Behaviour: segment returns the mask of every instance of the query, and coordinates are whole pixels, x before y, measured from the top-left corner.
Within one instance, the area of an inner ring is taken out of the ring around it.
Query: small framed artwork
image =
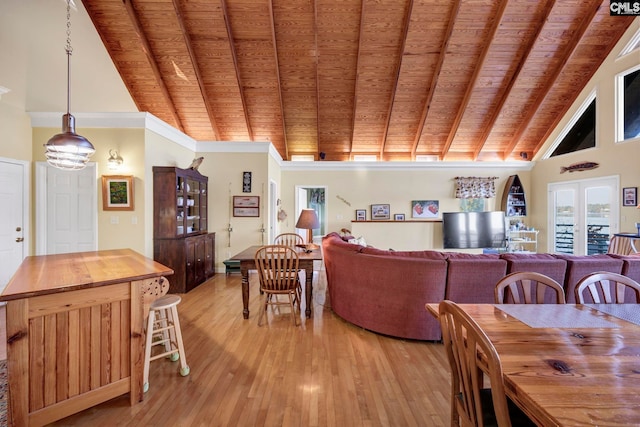
[[[390,204],[371,204],[371,220],[390,220]]]
[[[439,214],[439,200],[415,200],[411,202],[412,210],[412,218],[437,218]]]
[[[233,217],[259,217],[259,196],[233,196]]]
[[[113,210],[130,211],[134,210],[134,195],[133,176],[129,175],[113,175],[109,176],[102,176],[102,188],[103,210]]]
[[[251,191],[252,177],[252,172],[246,171],[244,172],[243,173],[243,193],[250,193]]]
[[[626,187],[624,188],[623,189],[623,206],[637,206],[637,187]]]
[[[404,221],[405,219],[405,214],[394,214],[394,220],[397,221]]]
[[[356,211],[356,221],[366,221],[366,209],[359,209],[357,210]]]

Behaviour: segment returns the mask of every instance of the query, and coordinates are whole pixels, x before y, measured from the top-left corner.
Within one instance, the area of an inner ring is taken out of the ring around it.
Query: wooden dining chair
[[[297,326],[296,308],[300,313],[301,289],[299,281],[299,272],[298,270],[299,260],[297,252],[291,247],[283,245],[268,245],[259,248],[254,257],[259,279],[261,292],[263,293],[264,301],[262,305],[258,321],[258,325],[262,325],[262,320],[266,313],[268,306],[270,306],[278,308],[283,305],[289,305],[293,322]],[[286,295],[288,298],[286,302],[279,301],[277,295]]]
[[[634,280],[626,276],[620,274],[602,271],[591,274],[581,279],[576,286],[575,291],[575,296],[576,302],[582,304],[590,302],[585,294],[585,290],[592,301],[597,304],[604,303],[610,304],[631,303],[640,303],[640,284]],[[629,297],[635,297],[634,301]]]
[[[550,300],[544,297],[547,293],[551,291],[554,297],[555,303],[562,304],[566,303],[565,293],[563,287],[555,280],[543,274],[535,272],[516,272],[508,275],[503,278],[496,284],[495,291],[495,302],[498,304],[510,303],[521,304],[540,304]]]
[[[483,426],[495,425],[502,427],[535,425],[505,394],[502,366],[498,355],[494,346],[484,332],[472,318],[454,302],[445,299],[439,303],[439,319],[442,331],[443,341],[448,358],[452,375],[451,388],[451,426]],[[484,375],[489,377],[491,389],[484,388]]]
[[[283,245],[293,247],[297,245],[303,245],[304,241],[303,237],[296,233],[282,233],[275,237],[274,242],[275,245]]]

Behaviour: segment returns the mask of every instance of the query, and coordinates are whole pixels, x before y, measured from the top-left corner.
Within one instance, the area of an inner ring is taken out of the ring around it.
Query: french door
[[[609,236],[617,232],[619,228],[619,176],[553,183],[548,185],[548,239],[550,252],[579,255],[606,253],[609,241]]]

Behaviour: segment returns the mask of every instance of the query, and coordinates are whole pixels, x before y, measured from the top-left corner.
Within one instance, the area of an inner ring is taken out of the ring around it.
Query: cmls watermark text
[[[610,16],[640,16],[640,1],[610,1]]]

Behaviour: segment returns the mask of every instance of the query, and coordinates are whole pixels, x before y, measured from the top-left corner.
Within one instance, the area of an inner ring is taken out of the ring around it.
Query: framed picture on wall
[[[412,218],[437,218],[439,214],[439,200],[415,200],[411,202],[412,212]]]
[[[233,217],[259,217],[260,213],[259,208],[259,196],[233,196]]]
[[[390,204],[371,204],[371,220],[390,220]]]
[[[625,187],[627,188],[623,188],[623,206],[637,206],[637,187]]]
[[[357,210],[356,211],[356,221],[365,221],[366,219],[366,210],[364,209],[359,209]]]
[[[397,221],[404,221],[405,219],[405,214],[394,214],[394,220]]]
[[[134,210],[134,197],[133,176],[117,175],[113,175],[109,176],[102,176],[102,188],[103,210],[114,210],[129,211]]]

